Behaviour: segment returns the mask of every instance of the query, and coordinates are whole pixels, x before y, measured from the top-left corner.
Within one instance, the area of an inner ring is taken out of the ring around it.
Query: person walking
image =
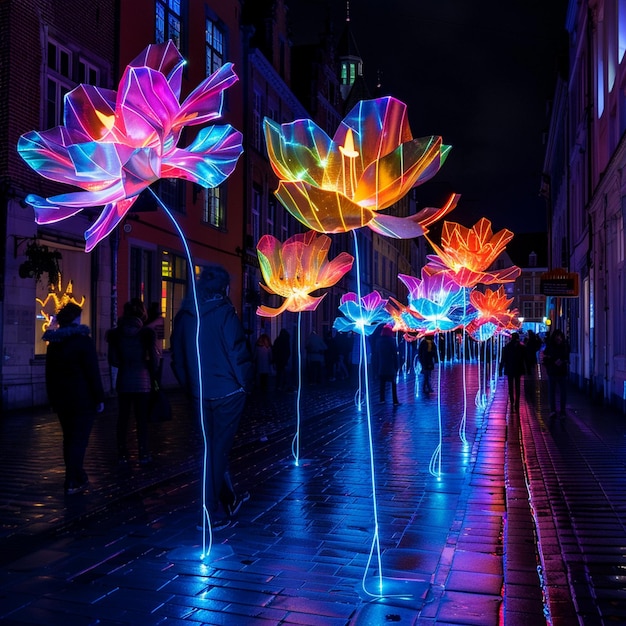
[[[126,465],[130,462],[127,441],[132,412],[135,418],[139,463],[143,465],[149,464],[152,460],[149,447],[149,416],[151,392],[155,387],[160,359],[156,332],[145,324],[147,316],[144,304],[139,298],[133,298],[124,305],[123,314],[118,322],[118,326],[110,331],[107,336],[109,344],[109,364],[118,368],[116,387],[118,395],[117,447],[118,451],[118,462],[122,465]]]
[[[431,382],[431,376],[435,365],[438,361],[438,358],[433,335],[429,334],[424,337],[419,344],[418,353],[418,359],[420,363],[423,376],[422,392],[426,393],[431,393],[433,389]]]
[[[389,326],[385,325],[382,329],[379,337],[376,342],[376,361],[380,387],[379,388],[379,402],[384,403],[385,399],[387,383],[391,383],[392,399],[394,405],[399,405],[397,390],[396,379],[398,367],[398,357],[397,348],[393,331]]]
[[[56,315],[58,329],[47,329],[42,338],[48,343],[45,367],[46,391],[53,410],[57,414],[63,433],[63,455],[65,467],[65,477],[64,488],[66,494],[71,495],[81,492],[89,486],[88,476],[83,467],[84,459],[91,431],[96,415],[104,410],[104,392],[101,379],[96,349],[88,327],[80,323],[81,307],[71,302],[62,307]]]
[[[287,330],[283,327],[272,345],[272,357],[276,373],[276,390],[280,391],[284,390],[286,386],[285,375],[286,369],[291,355],[290,336]]]
[[[253,355],[256,376],[260,391],[264,394],[267,392],[272,365],[272,343],[270,337],[266,333],[262,333],[258,338],[255,344]]]
[[[500,376],[503,372],[507,375],[509,400],[510,401],[511,411],[519,412],[521,382],[521,378],[526,372],[526,367],[527,359],[525,346],[521,343],[519,333],[513,332],[509,341],[503,348],[500,366]]]
[[[198,336],[195,304],[190,297],[185,299],[174,320],[171,342],[173,371],[179,383],[192,397],[196,411],[202,419],[207,441],[207,457],[203,516],[209,520],[212,530],[217,531],[227,527],[242,505],[251,495],[247,492],[236,494],[229,471],[229,457],[240,419],[253,383],[253,365],[244,330],[233,305],[228,297],[230,276],[220,264],[204,268],[197,283],[197,294],[200,317]]]
[[[544,351],[543,360],[548,376],[548,381],[550,412],[550,416],[553,420],[557,415],[557,406],[556,399],[558,387],[559,391],[559,415],[563,420],[566,415],[567,385],[567,380],[569,369],[570,349],[563,332],[558,328],[552,334],[548,340]]]

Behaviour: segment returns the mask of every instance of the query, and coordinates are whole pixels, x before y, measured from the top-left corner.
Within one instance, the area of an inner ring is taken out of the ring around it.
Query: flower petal
[[[264,118],[264,129],[268,154],[273,169],[279,180],[295,182],[300,181],[321,187],[324,182],[327,163],[333,152],[334,144],[325,132],[310,119],[302,120],[297,120],[291,123],[280,125],[268,118]]]
[[[213,188],[225,181],[235,168],[239,157],[243,153],[242,140],[242,134],[234,129],[229,124],[224,126],[214,126],[202,129],[192,144],[186,149],[173,149],[162,162],[161,176],[168,178],[183,178],[199,184],[206,188]]]
[[[182,76],[185,62],[179,51],[173,42],[170,39],[168,42],[148,45],[134,60],[128,64],[132,67],[140,67],[145,66],[161,72],[166,78],[172,91],[178,100],[180,96]]]
[[[107,204],[94,224],[85,232],[86,248],[86,252],[91,251],[97,244],[100,241],[106,237],[124,217],[136,200],[138,196],[121,200],[118,202]]]
[[[71,134],[78,133],[86,137],[80,142],[89,140],[96,141],[101,140],[111,133],[115,115],[116,92],[112,90],[81,84],[67,94],[65,98],[64,111],[64,125]],[[73,142],[78,142],[76,136]]]
[[[196,125],[209,122],[221,116],[223,104],[223,92],[239,80],[234,71],[232,63],[224,63],[217,71],[200,83],[189,95],[180,106],[180,110],[173,120],[173,125],[175,129],[185,125]]]
[[[291,214],[308,228],[319,232],[332,233],[339,233],[365,226],[375,217],[375,213],[369,209],[355,204],[342,194],[317,188],[302,182],[297,183],[281,181],[275,194]]]

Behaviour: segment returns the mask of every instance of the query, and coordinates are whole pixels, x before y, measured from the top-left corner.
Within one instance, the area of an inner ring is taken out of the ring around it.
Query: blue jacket
[[[247,345],[243,327],[230,300],[224,296],[214,296],[214,298],[199,303],[200,314],[199,353],[196,347],[196,313],[191,299],[186,299],[174,320],[171,341],[172,367],[179,384],[195,398],[200,398],[198,378],[198,353],[200,358],[202,377],[202,398],[215,399],[225,397],[240,390],[250,392],[253,382],[253,371],[251,355]]]

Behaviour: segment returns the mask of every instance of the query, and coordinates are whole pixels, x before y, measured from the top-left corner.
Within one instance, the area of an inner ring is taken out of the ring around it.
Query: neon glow
[[[438,135],[413,140],[408,121],[405,104],[391,97],[359,102],[343,120],[332,139],[312,120],[306,119],[280,125],[267,118],[263,120],[268,153],[272,167],[279,180],[276,196],[291,214],[308,228],[325,233],[341,233],[366,226],[380,234],[396,238],[412,238],[424,234],[430,224],[444,216],[456,206],[459,196],[454,193],[442,208],[425,208],[415,215],[402,217],[378,213],[393,205],[412,188],[428,180],[435,175],[445,160],[450,149]]]
[[[83,190],[46,198],[31,194],[25,199],[35,210],[37,224],[57,222],[75,215],[85,208],[105,205],[99,217],[85,233],[87,253],[110,233],[129,211],[140,193],[161,178],[181,178],[208,188],[221,184],[234,169],[242,150],[242,135],[229,125],[213,126],[200,130],[193,142],[185,148],[177,148],[184,126],[205,124],[221,116],[224,90],[239,80],[229,62],[203,81],[183,102],[179,102],[184,61],[175,45],[171,42],[150,45],[128,65],[116,91],[81,84],[65,96],[64,125],[45,131],[33,131],[20,136],[17,151],[27,164],[41,175],[54,181],[75,185]]]
[[[370,336],[380,324],[385,324],[391,322],[391,317],[386,309],[387,300],[382,298],[377,291],[374,291],[360,298],[356,293],[350,292],[342,296],[340,303],[339,310],[345,317],[337,317],[333,324],[333,328],[339,332],[347,332],[352,331],[362,335]]]
[[[85,302],[85,296],[81,297],[80,301],[75,298],[73,294],[73,280],[69,281],[64,291],[62,291],[62,278],[60,273],[56,287],[57,291],[54,291],[54,285],[51,290],[47,295],[45,299],[36,298],[36,302],[41,306],[40,313],[44,319],[41,328],[44,333],[54,321],[54,317],[59,310],[69,303],[74,303],[82,308]]]
[[[261,272],[267,285],[260,285],[268,292],[286,298],[280,308],[272,308],[262,305],[258,307],[257,314],[266,317],[274,317],[286,310],[293,312],[315,310],[326,294],[316,297],[310,295],[311,292],[334,285],[352,268],[354,258],[344,251],[331,261],[326,260],[332,239],[325,235],[317,235],[313,230],[303,234],[296,234],[282,243],[271,235],[264,235],[257,244],[257,251]]]
[[[428,255],[429,262],[425,269],[427,273],[447,272],[460,287],[473,287],[479,283],[488,284],[508,282],[514,281],[521,273],[521,269],[515,266],[500,270],[488,270],[505,248],[507,243],[512,239],[513,233],[506,228],[493,235],[490,221],[482,217],[471,230],[457,223],[444,222],[440,247],[428,239],[437,256]]]
[[[242,151],[242,134],[228,125],[207,127],[200,130],[192,143],[182,150],[177,145],[185,126],[205,124],[221,116],[224,91],[238,80],[229,62],[203,81],[183,102],[179,102],[184,61],[175,45],[170,41],[149,46],[126,67],[117,92],[81,84],[65,96],[64,125],[46,131],[25,133],[18,141],[18,152],[28,165],[43,176],[55,181],[74,185],[84,190],[47,198],[30,195],[25,199],[35,210],[37,224],[53,223],[71,217],[87,207],[106,205],[98,218],[85,234],[86,252],[90,251],[113,230],[131,208],[140,193],[146,189],[154,196],[176,228],[186,252],[196,316],[196,346],[200,415],[204,444],[202,508],[203,513],[202,558],[209,554],[212,543],[212,534],[205,493],[207,478],[207,441],[204,427],[203,396],[199,342],[200,318],[191,253],[183,233],[171,212],[149,186],[161,178],[182,178],[207,188],[217,186],[231,174]],[[206,540],[208,522],[209,546]]]

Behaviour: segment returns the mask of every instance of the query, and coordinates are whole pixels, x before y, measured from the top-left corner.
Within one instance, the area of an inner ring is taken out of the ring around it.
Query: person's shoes
[[[226,518],[217,518],[211,521],[211,532],[218,532],[227,528],[231,523],[230,519]],[[202,531],[203,529],[202,523],[196,526],[196,530]]]
[[[250,500],[250,493],[247,491],[245,491],[235,497],[233,503],[226,505],[226,509],[229,516],[232,517],[236,515],[239,511],[243,503]]]
[[[72,495],[77,494],[85,490],[89,486],[89,482],[90,481],[86,480],[78,484],[70,482],[65,489],[65,493],[68,495]]]

